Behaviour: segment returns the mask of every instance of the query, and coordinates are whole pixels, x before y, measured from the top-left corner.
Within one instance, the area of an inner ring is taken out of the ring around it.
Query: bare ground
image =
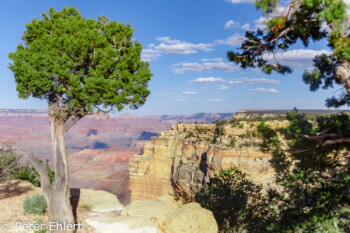
[[[29,197],[33,194],[42,194],[41,188],[35,187],[30,183],[26,181],[12,180],[10,181],[0,181],[0,232],[39,232],[41,231],[27,230],[23,229],[23,223],[30,224],[38,223],[43,224],[44,228],[49,226],[49,221],[48,214],[43,215],[29,214],[23,214],[22,204],[26,197]],[[87,218],[99,214],[93,212],[83,205],[78,204],[88,197],[82,195],[77,197],[76,194],[72,201],[72,207],[77,206],[72,210],[76,209],[77,223],[82,223],[82,228],[76,232],[83,232],[92,233],[96,231],[83,221]],[[103,216],[117,216],[120,214],[117,212],[112,212],[107,214],[105,212]],[[75,194],[78,191],[80,194],[79,190],[75,190]],[[9,225],[12,228],[7,229]]]

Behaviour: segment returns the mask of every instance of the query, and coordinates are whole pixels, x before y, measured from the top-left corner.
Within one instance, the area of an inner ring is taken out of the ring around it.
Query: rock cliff
[[[266,189],[273,181],[274,172],[269,163],[271,156],[260,151],[259,144],[261,139],[257,138],[256,126],[260,123],[256,122],[238,122],[234,125],[217,126],[213,124],[197,124],[179,123],[173,126],[171,130],[161,132],[158,137],[153,137],[151,142],[145,144],[143,155],[135,155],[130,159],[129,166],[129,185],[131,192],[131,201],[150,199],[167,194],[174,194],[179,191],[184,191],[190,193],[199,187],[221,169],[225,169],[235,166],[245,172],[255,183],[262,184]],[[268,123],[275,127],[281,127],[286,125],[287,121],[275,121]]]

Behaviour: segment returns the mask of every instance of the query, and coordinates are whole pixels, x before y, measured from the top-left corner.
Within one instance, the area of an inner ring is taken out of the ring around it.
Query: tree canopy
[[[142,45],[137,41],[132,39],[134,29],[129,24],[125,25],[101,16],[96,20],[83,18],[79,12],[73,7],[69,7],[57,12],[52,8],[48,9],[48,14],[43,13],[40,20],[34,18],[31,22],[26,24],[26,29],[22,37],[24,43],[18,45],[17,50],[8,56],[13,62],[9,67],[14,73],[19,97],[25,99],[31,96],[37,98],[48,100],[49,110],[48,109],[53,151],[53,163],[55,175],[55,180],[52,184],[49,177],[47,161],[41,162],[30,153],[29,158],[31,163],[40,174],[40,180],[48,209],[50,220],[68,224],[75,223],[70,201],[70,196],[68,160],[65,145],[65,133],[79,120],[86,115],[98,111],[108,112],[114,109],[121,110],[126,106],[135,109],[143,105],[150,92],[148,88],[148,82],[152,75],[149,69],[149,64],[141,60]],[[72,229],[65,232],[73,232]]]
[[[20,98],[26,98],[30,96],[49,100],[50,103],[58,102],[61,110],[68,113],[68,117],[78,113],[83,115],[89,112],[103,108],[122,110],[126,104],[133,108],[137,108],[145,103],[147,97],[150,93],[147,84],[151,77],[148,63],[141,61],[140,55],[142,47],[138,41],[132,39],[134,29],[129,24],[125,25],[116,21],[109,21],[107,17],[100,16],[97,22],[93,19],[84,19],[74,7],[69,7],[57,12],[52,8],[48,9],[48,14],[43,13],[40,20],[34,18],[32,22],[26,24],[26,30],[22,37],[24,44],[19,44],[16,51],[8,55],[13,62],[10,67],[14,74],[17,85],[17,90]]]
[[[251,67],[258,68],[270,75],[273,71],[283,74],[292,73],[292,68],[281,64],[275,56],[278,52],[287,50],[299,41],[307,48],[312,41],[317,41],[328,38],[328,45],[332,51],[328,54],[323,54],[315,57],[313,70],[304,72],[303,79],[306,84],[310,85],[310,90],[315,91],[321,87],[325,89],[332,87],[336,84],[342,84],[344,87],[338,96],[334,96],[326,100],[327,107],[338,107],[346,104],[350,106],[350,40],[349,36],[350,30],[350,19],[346,11],[347,6],[343,0],[293,0],[288,2],[275,0],[256,0],[256,7],[261,10],[266,18],[266,30],[257,29],[253,31],[247,31],[245,35],[245,40],[241,46],[241,52],[228,51],[227,55],[229,60],[238,64],[243,68]],[[267,58],[267,54],[272,54],[275,62],[269,62]]]

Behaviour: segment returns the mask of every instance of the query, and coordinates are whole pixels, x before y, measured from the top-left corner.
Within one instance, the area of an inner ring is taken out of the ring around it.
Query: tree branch
[[[86,115],[87,115],[84,110],[85,109],[80,109],[80,110],[67,120],[64,125],[64,131],[65,133],[81,119]]]
[[[51,188],[51,185],[48,174],[48,164],[47,160],[43,160],[42,164],[35,156],[34,156],[32,151],[29,151],[28,157],[30,162],[35,169],[37,170],[40,175],[41,187],[46,191],[44,192],[50,193],[51,191],[50,186]]]
[[[335,144],[344,143],[350,143],[350,138],[338,138],[340,139],[325,140],[327,141],[323,142],[321,146],[322,146],[323,149],[323,147]]]

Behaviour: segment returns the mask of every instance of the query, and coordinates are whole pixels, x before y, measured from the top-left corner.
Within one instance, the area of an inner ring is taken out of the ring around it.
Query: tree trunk
[[[348,61],[342,61],[338,66],[336,73],[336,77],[343,83],[346,90],[350,98],[350,62]]]
[[[45,198],[47,202],[50,221],[55,223],[70,224],[74,224],[74,219],[72,210],[70,202],[70,193],[68,167],[66,150],[65,143],[65,139],[64,122],[57,118],[50,115],[50,125],[52,142],[53,152],[53,160],[55,175],[55,182],[49,187],[43,187],[44,192],[45,194],[45,189],[49,188],[51,190],[47,194]],[[66,232],[73,232],[71,229],[71,231],[67,230]]]
[[[49,111],[49,117],[51,134],[53,153],[53,160],[55,175],[55,180],[51,186],[47,169],[48,166],[46,160],[41,164],[31,153],[29,157],[33,165],[40,174],[41,185],[45,199],[47,203],[50,222],[49,231],[52,232],[73,232],[74,223],[75,223],[72,209],[70,201],[70,194],[69,179],[67,157],[65,143],[65,135],[64,120],[60,119],[56,114],[54,106],[50,106]]]

